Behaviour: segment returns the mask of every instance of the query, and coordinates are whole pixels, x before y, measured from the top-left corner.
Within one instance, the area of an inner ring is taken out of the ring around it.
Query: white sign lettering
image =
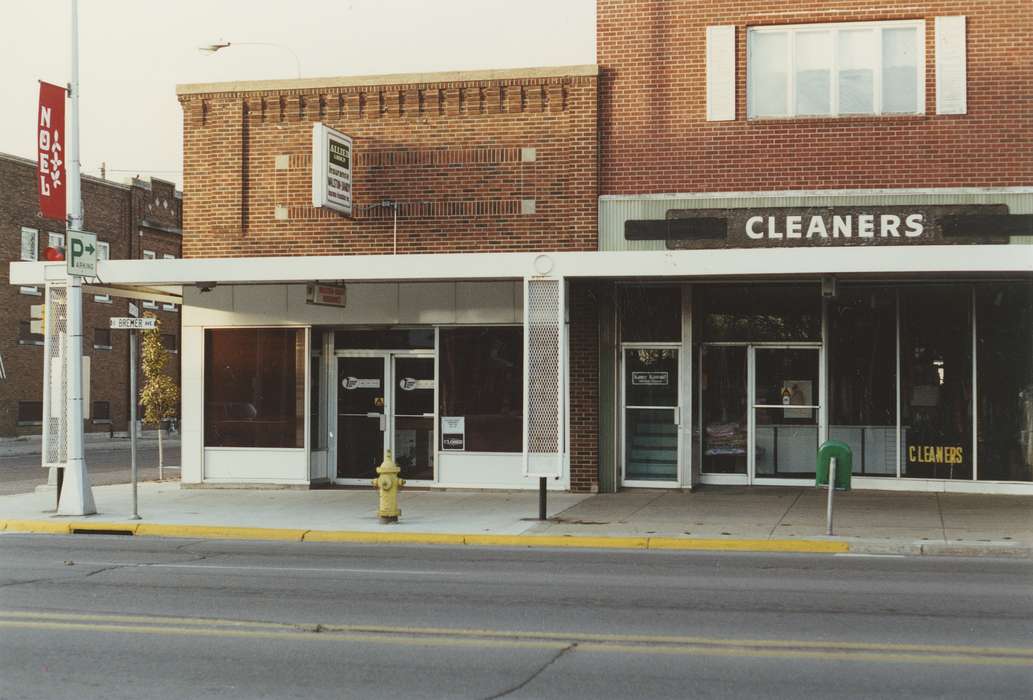
[[[137,317],[112,317],[110,320],[110,328],[121,330],[151,330],[156,328],[156,323],[157,319],[153,317],[135,318]]]
[[[669,373],[665,371],[632,371],[632,386],[667,386],[669,383]]]
[[[359,389],[379,389],[382,381],[378,378],[358,378],[353,376],[349,376],[342,379],[341,383],[344,389],[349,391]]]
[[[822,239],[893,239],[922,237],[925,233],[925,216],[921,213],[913,213],[903,217],[893,214],[862,214],[833,215],[829,217],[818,214],[807,216],[796,215],[774,216],[752,216],[745,221],[745,233],[748,240],[759,241],[809,240]],[[831,226],[826,222],[829,218]]]

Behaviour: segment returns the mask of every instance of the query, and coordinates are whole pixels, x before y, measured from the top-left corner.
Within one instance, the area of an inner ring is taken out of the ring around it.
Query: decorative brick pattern
[[[184,112],[184,254],[188,257],[361,254],[390,253],[393,245],[393,211],[370,206],[385,200],[398,202],[398,253],[519,251],[524,250],[595,250],[597,246],[597,97],[595,76],[567,76],[272,91],[194,93],[179,96]],[[353,219],[311,207],[311,124],[319,119],[355,139]],[[277,156],[289,155],[287,169],[276,169]],[[523,160],[521,150],[534,148],[535,160]],[[286,208],[287,219],[276,219],[277,207]]]

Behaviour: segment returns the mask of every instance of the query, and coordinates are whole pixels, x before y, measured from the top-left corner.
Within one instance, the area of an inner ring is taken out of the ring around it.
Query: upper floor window
[[[748,117],[753,118],[903,114],[923,114],[925,110],[925,22],[897,21],[758,27],[748,29]]]

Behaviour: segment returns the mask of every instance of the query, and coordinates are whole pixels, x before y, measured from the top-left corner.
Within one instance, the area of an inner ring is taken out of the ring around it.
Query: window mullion
[[[794,117],[798,116],[796,100],[796,48],[797,30],[787,30],[787,50],[788,54],[787,81],[786,81],[788,93],[787,98],[787,116]]]
[[[883,59],[883,41],[884,27],[876,27],[875,33],[877,37],[875,49],[875,69],[873,72],[873,106],[875,115],[879,115],[883,114],[882,103]]]
[[[830,84],[830,116],[838,117],[840,112],[839,103],[839,81],[838,76],[839,70],[838,61],[840,29],[835,29],[829,32],[831,37],[830,48],[831,53]]]

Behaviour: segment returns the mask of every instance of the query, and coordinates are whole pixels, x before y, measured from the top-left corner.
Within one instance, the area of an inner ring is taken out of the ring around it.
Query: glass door
[[[413,480],[434,480],[435,428],[435,361],[433,356],[416,356],[394,355],[393,363],[392,441],[394,458],[401,471],[401,478]]]
[[[389,444],[387,438],[388,394],[385,390],[387,369],[387,354],[382,354],[340,356],[337,362],[337,414],[336,475],[337,479],[371,479],[376,477],[375,469],[382,461]]]
[[[749,458],[748,346],[744,345],[714,346],[705,345],[701,347],[700,368],[700,406],[701,472],[705,475],[729,475],[717,480],[723,483],[746,483]]]
[[[678,481],[680,402],[679,349],[670,347],[626,347],[623,352],[623,409],[622,413],[623,433],[623,482],[627,484]]]
[[[777,479],[814,479],[817,449],[819,442],[819,413],[821,390],[819,383],[820,349],[815,347],[754,347],[752,368],[754,393],[753,398],[753,455],[752,478],[754,482]]]

